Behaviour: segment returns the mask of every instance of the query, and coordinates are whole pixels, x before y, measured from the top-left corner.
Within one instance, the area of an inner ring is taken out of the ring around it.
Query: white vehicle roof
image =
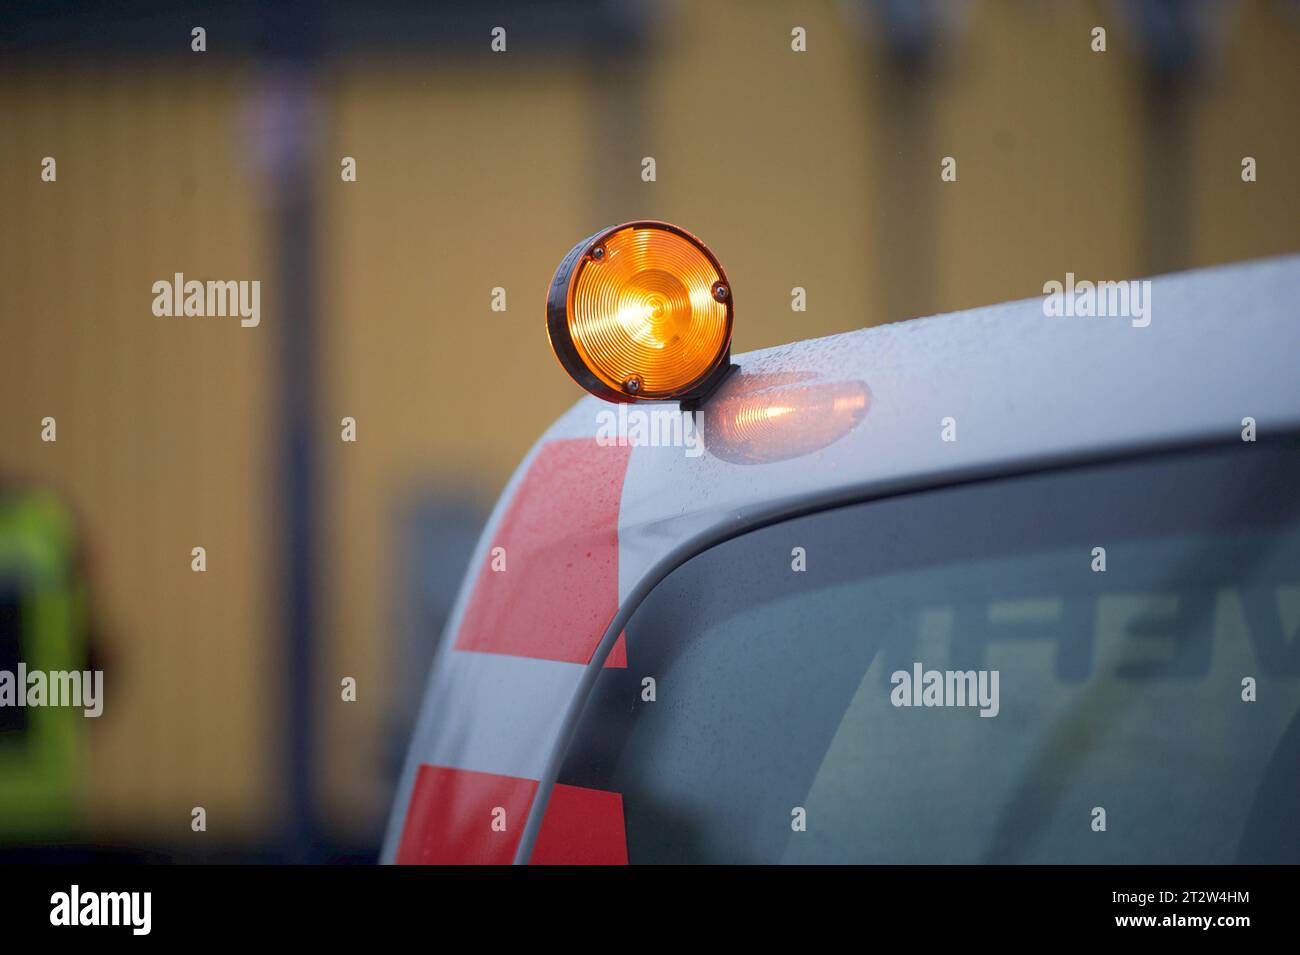
[[[704,405],[704,455],[687,457],[681,448],[639,447],[632,454],[619,517],[621,576],[627,559],[631,576],[660,556],[665,544],[772,513],[842,496],[865,497],[986,475],[1201,442],[1240,440],[1243,417],[1255,419],[1261,438],[1300,428],[1300,255],[1157,277],[1150,282],[1149,324],[1139,328],[1127,317],[1045,316],[1041,297],[878,327],[742,354],[734,359],[740,370]],[[843,400],[864,392],[868,404],[855,427],[819,449],[803,442],[825,408],[813,394],[801,409],[800,396],[816,385],[839,387]],[[547,438],[596,435],[599,413],[611,406],[593,397],[581,400],[548,431]],[[759,414],[771,407],[791,409],[772,422],[768,439],[749,444],[733,439],[718,415]],[[953,419],[956,440],[943,441],[944,419]]]
[[[681,417],[675,404],[620,406],[585,397],[550,428],[521,464],[487,523],[439,649],[396,798],[382,859],[464,861],[442,845],[471,846],[480,815],[476,801],[523,780],[537,791],[514,859],[528,860],[567,745],[593,683],[640,601],[671,571],[708,547],[775,520],[848,502],[976,478],[1199,444],[1241,441],[1244,418],[1254,419],[1259,439],[1300,431],[1300,255],[1164,276],[1151,280],[1142,327],[1129,317],[1047,315],[1041,298],[868,329],[735,356],[738,368],[702,409],[703,447],[635,446],[619,458],[599,443],[614,416],[657,410]],[[556,477],[553,452],[562,447],[580,449],[592,463],[590,482],[604,480],[614,499],[607,521],[617,591],[582,611],[581,626],[561,628],[561,642],[575,629],[591,629],[578,649],[556,650],[556,634],[529,639],[593,596],[592,532],[581,509],[546,519],[555,499],[590,491],[585,462]],[[522,560],[516,549],[508,575],[486,571],[493,548],[524,525],[531,537]],[[508,606],[541,570],[569,564],[577,569],[517,606]],[[490,626],[466,617],[476,599]],[[548,487],[528,486],[538,471],[551,473]],[[439,815],[448,804],[466,810],[454,819]],[[619,467],[613,479],[600,468],[616,457]]]

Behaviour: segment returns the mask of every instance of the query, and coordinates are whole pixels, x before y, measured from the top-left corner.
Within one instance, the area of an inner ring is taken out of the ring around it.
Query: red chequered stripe
[[[533,780],[422,764],[419,769],[396,858],[399,864],[511,864],[539,783]],[[622,801],[620,793],[557,784],[552,791],[531,860],[533,864],[564,865],[628,864]],[[504,810],[504,831],[494,831],[493,820],[502,818],[497,809]]]
[[[618,607],[618,522],[621,494],[632,448],[598,445],[594,438],[550,440],[539,449],[503,517],[480,571],[455,646],[459,649],[584,664],[588,663]],[[620,635],[606,666],[626,666],[625,643]],[[505,549],[505,571],[493,571],[495,548]]]

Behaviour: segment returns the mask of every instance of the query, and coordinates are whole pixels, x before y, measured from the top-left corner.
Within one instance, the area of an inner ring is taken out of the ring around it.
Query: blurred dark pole
[[[881,320],[890,322],[934,313],[937,268],[936,191],[940,158],[934,148],[934,102],[933,62],[938,30],[932,4],[909,0],[873,0],[870,23],[877,28],[884,42],[885,67],[871,82],[881,119],[874,136],[877,187],[873,196],[881,262]]]
[[[1202,50],[1199,28],[1204,10],[1192,0],[1126,0],[1120,7],[1135,33],[1141,59],[1143,127],[1144,258],[1146,274],[1157,274],[1185,269],[1190,263],[1189,237],[1193,223],[1189,217],[1194,141],[1192,130],[1192,89]]]
[[[284,832],[284,853],[289,862],[318,862],[318,818],[315,795],[315,722],[317,702],[316,605],[320,538],[316,522],[320,495],[317,451],[314,443],[318,380],[317,225],[314,190],[320,130],[320,109],[317,101],[318,7],[312,2],[293,1],[266,5],[263,38],[268,73],[259,87],[256,132],[266,174],[266,207],[270,218],[270,261],[275,262],[270,291],[269,330],[276,341],[281,437],[274,488],[279,492],[284,641],[281,664],[285,678],[284,738],[288,819]]]
[[[603,18],[580,48],[592,118],[589,176],[593,223],[602,226],[645,216],[643,192],[631,170],[639,170],[642,157],[655,153],[654,145],[661,130],[653,129],[643,79],[647,75],[646,40],[649,29],[645,7],[605,2],[602,7]]]

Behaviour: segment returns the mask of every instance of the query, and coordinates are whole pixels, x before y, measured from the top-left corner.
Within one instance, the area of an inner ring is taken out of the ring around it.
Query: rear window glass
[[[973,484],[850,506],[771,526],[712,549],[675,571],[640,607],[628,627],[628,669],[602,671],[559,781],[621,793],[631,862],[1300,862],[1300,449],[1294,444],[1231,447]],[[646,677],[654,680],[654,702],[646,701]]]

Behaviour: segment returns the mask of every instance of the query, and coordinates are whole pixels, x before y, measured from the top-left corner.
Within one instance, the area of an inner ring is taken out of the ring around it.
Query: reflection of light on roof
[[[716,457],[736,464],[756,464],[795,458],[829,446],[852,430],[867,413],[871,396],[864,381],[822,381],[811,375],[746,375],[742,372],[709,403],[705,447]]]

